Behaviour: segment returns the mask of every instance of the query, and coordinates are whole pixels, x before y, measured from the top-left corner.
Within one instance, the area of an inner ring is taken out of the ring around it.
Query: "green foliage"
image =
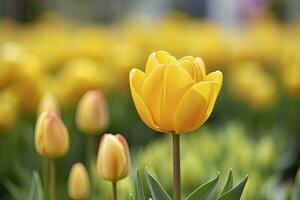
[[[185,200],[239,200],[242,194],[246,183],[249,177],[244,178],[239,184],[233,187],[233,178],[231,170],[230,172],[227,181],[222,192],[218,195],[217,187],[219,183],[219,174],[213,179],[203,184],[191,193]],[[144,175],[147,180],[148,188],[151,193],[151,198],[154,200],[172,200],[168,194],[159,182],[149,174],[147,170],[145,169]],[[144,188],[141,175],[140,170],[137,170],[136,179],[136,190],[137,194],[136,196],[136,200],[141,200],[150,199],[150,196],[147,195]],[[130,200],[135,200],[134,196],[131,193]]]
[[[205,183],[198,188],[189,195],[186,199],[187,200],[208,200],[213,196],[214,196],[215,189],[218,183],[219,178],[219,174],[218,173],[217,177],[212,180]]]
[[[171,200],[170,196],[168,194],[163,188],[159,182],[154,178],[146,171],[145,170],[145,175],[147,180],[148,186],[151,193],[152,199],[155,200]]]
[[[232,189],[233,185],[233,179],[232,170],[230,169],[228,177],[225,185],[220,195],[221,196],[225,193]]]
[[[212,177],[219,171],[223,174],[227,173],[228,169],[234,169],[236,179],[242,179],[246,173],[252,178],[247,185],[247,190],[243,196],[244,200],[263,199],[270,199],[269,194],[273,190],[265,189],[274,187],[275,182],[268,181],[278,176],[276,166],[285,140],[280,137],[278,140],[276,135],[270,136],[265,136],[259,139],[250,138],[248,133],[241,124],[234,122],[222,127],[215,129],[204,128],[192,134],[183,135],[181,139],[181,152],[182,194],[187,197],[191,192],[191,188],[197,188],[199,183],[204,182]],[[138,152],[136,164],[138,162],[140,168],[147,166],[152,175],[156,178],[161,177],[172,177],[172,151],[170,139],[169,135],[164,135],[159,139],[150,143]],[[171,179],[161,178],[160,183],[165,186],[166,191],[170,194],[172,190],[172,184]],[[225,184],[226,180],[225,177],[220,177],[220,182]],[[231,185],[230,180],[227,184]]]
[[[240,199],[245,186],[248,179],[248,176],[242,180],[239,184],[222,195],[217,199],[219,200],[238,200]]]
[[[40,200],[44,199],[43,191],[41,182],[40,177],[38,173],[39,172],[34,171],[33,174],[32,180],[31,183],[31,187],[29,195],[28,200]]]

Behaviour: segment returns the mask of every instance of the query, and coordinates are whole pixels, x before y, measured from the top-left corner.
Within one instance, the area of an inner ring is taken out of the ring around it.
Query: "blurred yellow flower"
[[[277,102],[278,94],[275,83],[271,76],[263,70],[261,65],[259,63],[252,61],[246,61],[248,62],[243,62],[233,65],[230,72],[229,81],[230,91],[232,91],[234,96],[243,100],[253,106],[258,108],[267,109],[271,107]]]
[[[110,71],[106,66],[95,61],[91,59],[85,58],[73,58],[66,62],[62,69],[59,73],[57,79],[58,84],[56,89],[59,90],[60,95],[64,105],[67,104],[72,104],[78,101],[79,98],[87,91],[91,89],[99,88],[103,91],[109,90],[112,86],[112,82],[116,80],[107,75]],[[63,85],[65,87],[60,87]]]
[[[48,158],[57,158],[61,157],[65,155],[69,149],[69,135],[67,130],[64,124],[57,114],[56,114],[52,112],[48,112],[44,111],[44,112],[40,114],[36,123],[35,130],[35,146],[36,150],[40,155],[45,157]]]
[[[300,65],[298,64],[290,64],[292,65],[287,65],[282,71],[282,78],[281,76],[284,85],[288,91],[292,96],[299,96],[300,94]]]
[[[1,91],[0,96],[0,116],[2,116],[0,119],[0,130],[5,130],[13,126],[15,123],[17,119],[18,113],[18,100],[16,94],[11,90],[5,89],[7,90]],[[3,132],[1,131],[0,131],[1,134]]]
[[[81,98],[78,104],[76,114],[76,123],[78,128],[86,134],[93,134],[100,133],[105,130],[108,126],[109,122],[109,114],[104,95],[102,93],[100,90],[91,90],[87,92],[81,97]]]
[[[98,156],[97,161],[97,166],[98,172],[104,179],[112,182],[116,182],[128,176],[130,169],[131,163],[130,159],[130,155],[128,145],[126,140],[123,136],[119,134],[115,135],[109,134],[104,134],[101,139],[99,146]]]
[[[89,177],[87,171],[85,167],[82,163],[75,163],[72,167],[69,175],[68,184],[68,193],[70,198],[74,200],[85,200],[89,198],[90,194],[90,182]]]
[[[178,60],[167,52],[163,51],[159,51],[150,55],[146,64],[145,72],[135,69],[130,70],[130,86],[132,95],[137,111],[144,122],[147,126],[159,132],[174,133],[180,134],[192,131],[201,126],[208,118],[212,112],[216,100],[222,86],[223,78],[222,72],[216,71],[206,75],[205,66],[201,58],[196,58],[189,56],[184,57]]]
[[[55,114],[60,115],[60,108],[59,104],[56,99],[56,98],[52,93],[48,92],[41,97],[41,98],[39,103],[37,112],[37,116],[38,116],[44,111],[57,113]]]

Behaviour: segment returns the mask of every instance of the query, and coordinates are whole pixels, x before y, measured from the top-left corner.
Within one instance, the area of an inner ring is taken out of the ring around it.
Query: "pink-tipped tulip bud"
[[[77,200],[84,200],[89,198],[90,192],[90,186],[89,177],[87,171],[85,167],[82,163],[77,163],[73,165],[70,172],[68,183],[68,192],[70,199]]]
[[[119,134],[115,135],[109,134],[104,134],[101,139],[99,147],[97,163],[98,174],[99,173],[101,177],[112,182],[116,182],[126,177],[130,170],[130,155],[128,145],[125,138]]]
[[[60,115],[60,107],[58,102],[57,101],[57,100],[53,94],[49,92],[46,92],[41,98],[38,107],[37,116],[38,116],[44,111],[57,113],[55,114]]]
[[[45,111],[40,114],[36,123],[35,130],[35,147],[37,152],[42,156],[52,159],[58,158],[64,156],[67,152],[69,148],[69,137],[68,132],[63,122],[57,114],[53,112],[47,112]]]
[[[106,102],[104,96],[100,90],[91,90],[87,92],[81,97],[81,98],[78,105],[76,113],[76,123],[78,128],[83,132],[87,134],[95,134],[98,132],[103,131],[107,128],[109,121],[109,115]]]

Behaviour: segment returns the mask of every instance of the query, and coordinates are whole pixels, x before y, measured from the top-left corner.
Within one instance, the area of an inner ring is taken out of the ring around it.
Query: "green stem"
[[[117,200],[117,183],[116,182],[112,182],[112,200]]]
[[[174,134],[172,135],[173,139],[173,200],[180,200],[181,198],[181,183],[180,166],[180,135],[178,134]]]
[[[56,200],[56,171],[55,160],[50,160],[50,172],[49,187],[50,185],[49,192],[49,200]]]
[[[86,161],[86,166],[89,166],[94,156],[95,147],[94,142],[94,136],[90,135],[87,135],[86,138],[86,159],[85,157]]]
[[[47,158],[43,158],[42,163],[42,173],[43,185],[45,193],[46,194],[48,194],[48,189],[49,173],[49,162]]]

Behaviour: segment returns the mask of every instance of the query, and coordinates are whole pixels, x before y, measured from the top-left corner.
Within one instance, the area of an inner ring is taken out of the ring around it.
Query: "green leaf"
[[[146,200],[145,197],[143,183],[142,179],[142,175],[139,169],[137,169],[136,180],[137,196],[137,200]]]
[[[34,171],[33,174],[31,186],[28,200],[39,200],[43,199],[43,192],[41,183],[39,174],[37,173],[39,172]]]
[[[219,174],[218,173],[217,177],[205,183],[199,187],[189,195],[186,199],[187,200],[208,200],[211,195],[213,195],[215,189],[218,183],[219,178]]]
[[[135,200],[135,199],[132,193],[130,193],[130,200]]]
[[[233,185],[233,179],[232,170],[230,169],[228,177],[225,185],[220,195],[221,196],[225,193],[232,189]]]
[[[244,189],[246,183],[248,179],[248,176],[245,176],[247,177],[243,179],[245,180],[243,180],[236,186],[219,197],[218,200],[238,200],[240,199]]]
[[[18,200],[24,200],[22,199],[26,198],[25,193],[25,191],[21,190],[23,189],[13,183],[11,180],[7,179],[4,183],[5,187],[9,192],[12,198],[13,196],[13,199]]]
[[[145,174],[149,189],[153,200],[171,200],[170,196],[168,194],[163,188],[160,183],[156,180],[145,170]]]

